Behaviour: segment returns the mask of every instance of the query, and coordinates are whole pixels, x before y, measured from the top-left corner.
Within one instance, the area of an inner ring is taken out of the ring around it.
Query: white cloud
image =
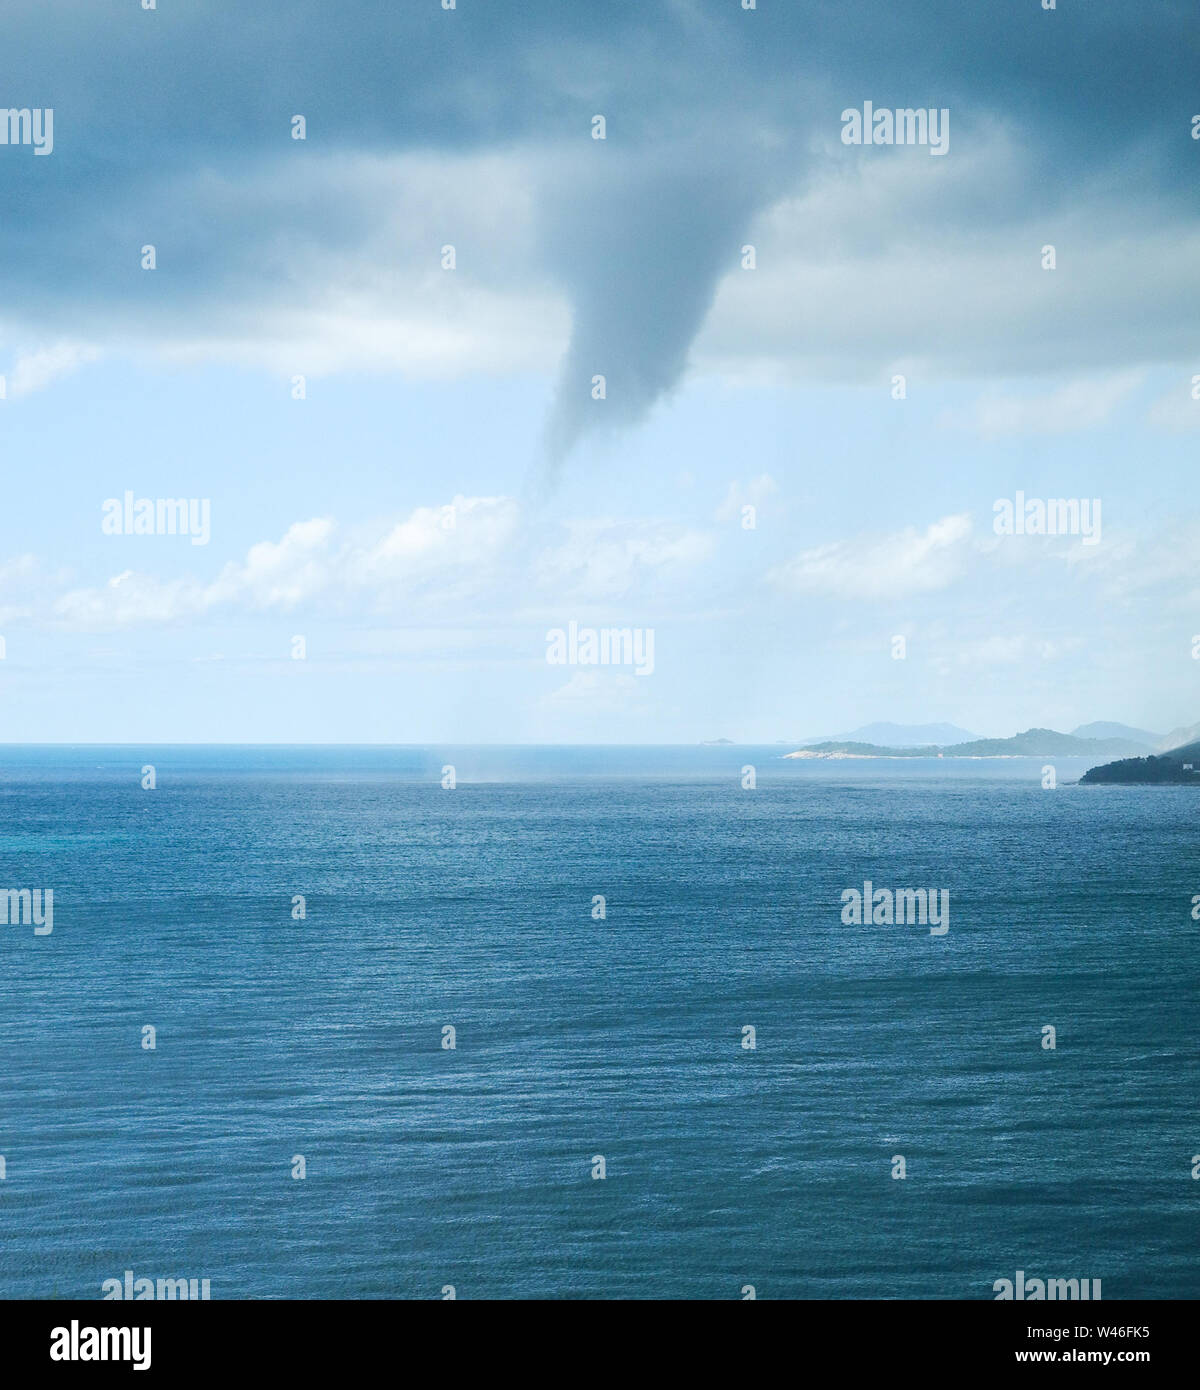
[[[711,536],[699,531],[651,522],[627,523],[599,520],[569,522],[566,542],[542,554],[537,571],[540,583],[558,594],[588,600],[624,597],[635,589],[643,590],[658,579],[691,571],[710,557],[714,544]]]
[[[420,599],[428,623],[438,607],[469,602],[475,611],[502,593],[510,605],[514,592],[543,591],[542,605],[568,598],[582,605],[636,594],[640,599],[691,573],[711,555],[715,543],[709,533],[656,521],[620,523],[605,519],[563,522],[565,537],[538,551],[515,498],[459,495],[443,506],[420,506],[387,527],[342,527],[330,517],[293,523],[280,539],[257,542],[241,560],[228,562],[211,581],[192,576],[166,580],[128,569],[102,585],[71,590],[52,603],[52,613],[60,622],[87,627],[180,620],[222,609],[288,611],[315,600],[340,612],[353,599],[360,610],[388,612]]]
[[[459,497],[442,508],[417,507],[409,517],[395,525],[377,541],[347,556],[346,581],[349,586],[383,590],[406,587],[435,576],[442,582],[455,573],[461,578],[478,573],[503,553],[517,532],[520,511],[515,500],[507,497]]]
[[[372,594],[380,605],[395,601],[438,579],[446,595],[463,593],[469,583],[480,584],[515,529],[518,507],[512,498],[457,497],[441,508],[420,507],[380,536],[339,539],[337,524],[330,518],[318,518],[293,524],[279,541],[253,544],[243,561],[227,563],[215,580],[207,584],[190,577],[165,582],[127,569],[102,587],[69,591],[54,604],[54,615],[70,625],[90,627],[179,620],[224,607],[288,610],[317,597],[340,599],[353,592]]]
[[[1094,580],[1110,600],[1124,602],[1152,594],[1160,611],[1193,611],[1200,602],[1200,567],[1196,558],[1200,553],[1200,519],[1192,517],[1164,525],[1155,533],[1122,533],[1106,539],[1105,543],[1069,557],[1069,563],[1083,578]]]
[[[1027,216],[1029,185],[1038,178],[1031,157],[1010,130],[982,126],[947,160],[929,159],[923,150],[895,150],[885,159],[818,158],[806,189],[767,208],[744,236],[757,247],[757,269],[743,271],[733,257],[691,354],[698,368],[742,381],[876,380],[884,393],[893,370],[909,376],[909,396],[931,377],[1078,373],[1192,358],[1193,349],[1179,305],[1200,296],[1200,229],[1154,199],[1117,198],[1101,181],[1076,189],[1071,207]],[[1042,270],[1041,253],[1045,244],[1057,245],[1058,269]]]
[[[771,572],[771,579],[784,590],[797,594],[825,595],[845,599],[887,599],[945,588],[962,574],[970,542],[972,523],[968,514],[944,516],[921,532],[911,527],[892,535],[860,537],[819,546],[805,551]]]
[[[242,599],[259,608],[289,607],[327,588],[334,576],[328,553],[336,525],[331,518],[321,518],[293,524],[279,542],[260,542],[251,547],[244,562],[227,565],[215,582],[202,591],[202,607],[209,607]]]
[[[982,395],[965,411],[944,411],[937,422],[943,427],[967,429],[986,438],[1026,433],[1055,434],[1090,429],[1105,423],[1116,406],[1141,385],[1145,378],[1145,370],[1137,369],[1104,376],[1072,381],[1052,391],[1025,395],[991,392]]]
[[[499,152],[432,155],[416,152],[385,156],[306,153],[303,160],[270,160],[230,175],[210,170],[165,178],[149,196],[167,219],[163,235],[183,262],[215,243],[227,251],[217,315],[200,303],[162,313],[138,300],[117,310],[109,304],[93,315],[93,333],[134,354],[144,350],[179,364],[215,361],[315,377],[343,371],[398,372],[416,380],[555,369],[570,335],[571,313],[566,296],[539,265],[538,192],[549,157],[546,150],[517,146]],[[443,268],[443,247],[454,246],[455,268]],[[192,211],[206,209],[202,232]],[[262,293],[271,285],[287,287],[284,293]]]
[[[57,378],[73,371],[83,364],[96,360],[100,354],[97,348],[82,343],[60,342],[48,348],[19,352],[7,378],[7,393],[10,398],[19,399],[46,388]]]
[[[576,708],[581,707],[592,713],[623,713],[646,695],[646,682],[628,674],[606,671],[575,671],[565,684],[543,698],[541,705],[548,709]]]

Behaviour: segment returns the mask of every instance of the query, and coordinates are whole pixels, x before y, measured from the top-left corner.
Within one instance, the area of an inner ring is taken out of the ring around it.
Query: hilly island
[[[1090,769],[1080,779],[1082,784],[1188,784],[1200,786],[1200,742],[1194,742],[1158,755],[1126,758]]]
[[[984,738],[944,745],[933,744],[907,747],[850,741],[830,741],[808,745],[783,756],[795,759],[887,758],[988,758],[1048,756],[1061,757],[1087,757],[1147,761],[1131,756],[1148,752],[1146,744],[1127,738],[1089,738],[1042,728],[1033,728],[1008,738]]]

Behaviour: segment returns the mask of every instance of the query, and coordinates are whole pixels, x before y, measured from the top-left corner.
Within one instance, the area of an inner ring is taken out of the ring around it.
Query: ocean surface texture
[[[213,1297],[391,1298],[610,1297],[767,1298],[989,1298],[1001,1277],[1100,1279],[1104,1297],[1200,1297],[1199,1107],[1197,791],[1184,787],[1076,787],[1086,764],[1058,763],[1056,791],[1042,789],[1042,760],[783,762],[779,748],[0,749],[0,888],[53,889],[53,932],[0,925],[0,1297],[97,1297],[113,1277],[209,1278]],[[916,925],[843,925],[841,893],[863,886],[948,890],[949,932]]]

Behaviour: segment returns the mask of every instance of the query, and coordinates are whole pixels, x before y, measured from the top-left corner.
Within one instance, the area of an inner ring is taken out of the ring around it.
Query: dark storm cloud
[[[1191,4],[1132,5],[1096,0],[1046,13],[1036,4],[977,6],[934,0],[915,6],[764,0],[750,13],[733,0],[576,4],[555,0],[463,0],[449,13],[435,0],[224,4],[164,0],[150,13],[128,0],[9,0],[0,23],[0,105],[54,107],[56,148],[49,159],[15,148],[0,149],[0,291],[7,319],[54,332],[128,330],[165,316],[243,332],[256,304],[299,302],[318,288],[299,269],[315,249],[350,257],[371,242],[377,209],[368,192],[313,179],[314,158],[546,149],[538,175],[542,269],[565,288],[574,321],[549,441],[561,453],[590,423],[636,421],[680,376],[695,334],[754,214],[803,182],[816,144],[836,140],[843,106],[948,106],[956,153],[990,120],[1015,130],[1033,177],[1024,193],[1031,207],[1054,209],[1105,177],[1190,217],[1200,144],[1189,139],[1200,59]],[[161,244],[163,265],[152,295],[135,257],[143,240]],[[609,378],[608,414],[592,412],[587,382],[597,372]],[[303,146],[288,137],[293,113],[309,122]],[[605,114],[609,140],[590,140],[590,118]],[[971,208],[947,209],[970,233]]]

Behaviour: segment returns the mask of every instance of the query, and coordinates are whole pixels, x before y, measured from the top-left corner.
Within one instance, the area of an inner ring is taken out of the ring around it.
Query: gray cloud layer
[[[331,297],[371,300],[396,317],[420,299],[410,268],[437,252],[404,232],[418,226],[432,241],[464,239],[464,273],[496,295],[562,293],[572,319],[547,440],[552,457],[562,456],[588,427],[634,423],[679,379],[739,244],[777,199],[802,195],[815,172],[914,151],[850,151],[837,142],[840,109],[862,103],[950,107],[953,162],[989,149],[1002,128],[1020,153],[1004,179],[948,179],[943,204],[925,195],[921,212],[943,258],[966,252],[1013,213],[1048,224],[1118,197],[1161,227],[1192,225],[1200,144],[1189,139],[1200,59],[1191,6],[1168,0],[1148,8],[1101,0],[1046,13],[1035,5],[966,8],[955,0],[928,0],[919,7],[765,0],[751,13],[729,0],[483,3],[332,6],[319,0],[241,6],[166,3],[154,13],[114,0],[10,0],[0,24],[6,71],[0,105],[55,107],[54,157],[0,149],[0,293],[9,327],[36,337],[253,339],[262,321],[331,310]],[[429,181],[388,190],[386,163],[400,156],[477,173],[479,158],[495,157],[527,191],[527,204],[497,187],[464,227],[472,189],[448,190],[443,217],[431,216]],[[855,237],[903,251],[909,239],[903,183],[881,205],[863,186],[862,215],[837,248],[852,253]],[[877,326],[850,304],[847,316],[880,359],[911,349],[904,305]],[[1180,304],[1169,280],[1135,326],[1150,356]],[[801,326],[805,355],[818,360],[839,306],[826,305]],[[1050,351],[1086,357],[1095,350],[1095,331],[1066,323]],[[828,228],[798,223],[778,255],[810,255]],[[743,336],[766,316],[765,337],[786,355],[787,333],[764,306]],[[152,281],[138,266],[142,242],[158,244],[161,266]],[[997,303],[978,333],[1020,332]],[[1067,304],[1112,293],[1111,283],[1076,284]],[[596,372],[608,377],[609,400],[596,410],[588,385]],[[307,117],[308,141],[290,140],[292,114]],[[608,119],[607,141],[589,138],[594,113]],[[1112,262],[1096,256],[1091,277],[1113,276]]]

